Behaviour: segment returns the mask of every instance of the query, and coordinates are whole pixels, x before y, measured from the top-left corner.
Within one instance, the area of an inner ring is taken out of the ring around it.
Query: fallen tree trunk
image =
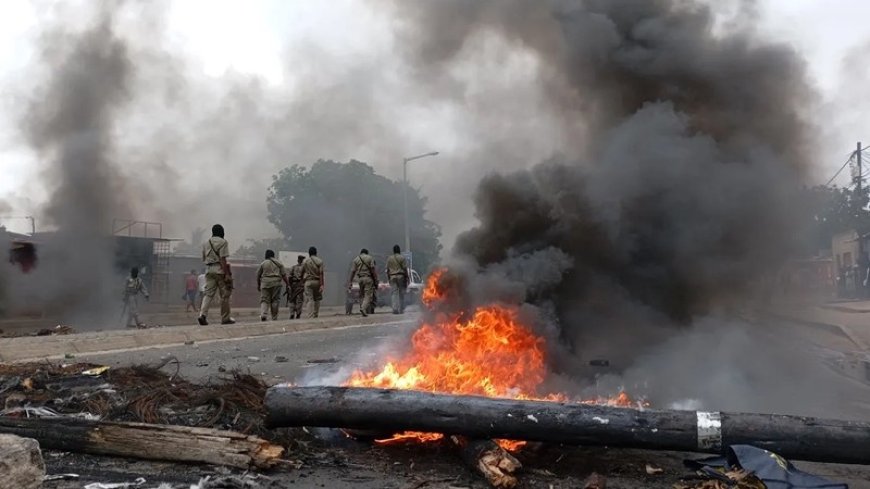
[[[35,440],[12,435],[0,434],[0,488],[31,489],[37,489],[41,487],[45,473],[45,468],[39,445]]]
[[[95,454],[168,461],[207,463],[242,468],[256,467],[265,468],[275,465],[283,452],[283,448],[256,437],[228,431],[180,426],[92,421],[64,417],[30,418],[0,417],[0,433],[7,433],[36,439],[43,448]]]
[[[513,489],[517,484],[518,480],[514,474],[522,468],[522,464],[507,451],[491,440],[470,439],[465,437],[453,435],[450,440],[459,448],[460,457],[467,466],[485,478],[491,486],[500,489]]]
[[[417,431],[459,434],[478,439],[500,438],[593,446],[600,445],[649,449],[721,453],[722,447],[735,444],[750,444],[793,459],[825,462],[870,464],[870,423],[780,415],[659,410],[643,410],[540,401],[527,401],[435,394],[413,391],[365,388],[276,386],[268,390],[265,400],[268,426],[307,426],[336,427],[394,432]]]

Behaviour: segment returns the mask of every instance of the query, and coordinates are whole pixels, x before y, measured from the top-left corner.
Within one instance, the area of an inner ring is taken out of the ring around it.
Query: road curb
[[[7,363],[44,360],[72,355],[78,355],[181,345],[191,342],[202,342],[284,334],[361,325],[396,324],[415,320],[417,315],[407,314],[400,318],[391,317],[388,319],[401,319],[387,321],[385,317],[376,315],[367,317],[335,317],[310,320],[289,320],[269,322],[242,323],[232,325],[178,326],[138,330],[117,330],[97,332],[89,332],[60,336],[0,338],[0,362]]]
[[[814,327],[821,328],[833,333],[838,334],[846,338],[858,348],[864,351],[870,351],[870,346],[865,342],[848,326],[836,323],[804,318],[772,311],[767,311],[766,315],[777,319],[790,321]]]

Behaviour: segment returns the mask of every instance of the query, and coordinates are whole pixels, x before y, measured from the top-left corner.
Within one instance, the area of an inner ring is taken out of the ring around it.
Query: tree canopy
[[[402,192],[402,183],[377,174],[369,164],[354,160],[344,163],[318,159],[310,168],[296,165],[284,169],[274,176],[267,200],[268,218],[281,232],[288,247],[294,250],[307,250],[309,246],[315,246],[331,270],[338,270],[348,267],[361,248],[367,248],[378,260],[380,269],[384,263],[384,256],[391,253],[393,245],[398,244],[404,248],[404,230]],[[410,234],[414,268],[424,273],[437,261],[441,249],[439,226],[425,218],[426,199],[410,186],[407,190]]]
[[[868,196],[868,187],[863,187],[860,193],[854,188],[816,186],[805,189],[802,205],[809,209],[806,213],[809,219],[808,226],[811,231],[809,241],[813,250],[826,249],[831,247],[831,239],[835,234],[846,231],[855,230],[862,234],[870,232],[870,212],[867,208]]]

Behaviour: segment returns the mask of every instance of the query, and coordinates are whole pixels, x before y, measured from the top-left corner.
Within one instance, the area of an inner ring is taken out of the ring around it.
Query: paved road
[[[76,360],[115,366],[138,364],[156,364],[168,356],[175,356],[179,362],[181,375],[192,380],[202,381],[222,373],[218,371],[238,369],[260,375],[269,383],[292,382],[305,383],[318,379],[326,380],[337,373],[351,371],[380,358],[406,341],[415,324],[412,319],[399,323],[368,325],[354,325],[329,329],[243,339],[210,342],[144,350],[78,356]],[[396,316],[384,314],[383,318],[386,323],[396,321]],[[167,371],[174,371],[174,367],[166,366]]]
[[[10,337],[25,336],[33,334],[42,329],[50,329],[60,324],[71,326],[77,332],[123,330],[124,326],[123,321],[113,314],[111,319],[107,324],[70,322],[68,318],[54,316],[36,317],[14,317],[0,319],[0,336]],[[164,307],[152,306],[151,310],[146,309],[140,313],[140,319],[149,326],[169,326],[192,325],[197,324],[198,312],[194,311],[186,312],[183,306],[176,306]],[[239,322],[256,322],[259,317],[259,308],[232,308],[232,316]],[[320,317],[331,317],[344,316],[344,306],[323,306],[320,313]],[[219,322],[219,315],[213,310],[210,314],[210,320],[214,323]],[[280,307],[280,318],[285,319],[289,313],[286,307]],[[410,307],[409,311],[415,311],[414,307]],[[382,307],[381,312],[387,310]]]
[[[337,385],[356,369],[382,365],[385,358],[403,350],[416,323],[416,316],[399,317],[388,314],[379,314],[365,320],[349,318],[330,328],[253,337],[201,342],[127,351],[77,355],[76,360],[115,366],[138,364],[158,364],[171,355],[177,359],[180,375],[194,381],[205,381],[236,369],[262,377],[269,384],[288,382],[298,384]],[[751,381],[753,388],[735,389],[741,397],[723,396],[709,390],[704,390],[717,404],[710,409],[764,411],[852,419],[870,419],[870,376],[863,360],[866,353],[859,350],[846,337],[831,330],[806,324],[776,320],[767,322],[744,334],[757,343],[777,348],[756,347],[746,351],[746,366],[735,370],[735,364],[722,365],[720,375],[711,375],[713,384],[727,391],[733,390],[728,382],[744,384]],[[658,391],[642,392],[643,384],[633,384],[632,394],[652,397],[662,403],[672,402],[668,394]],[[674,365],[692,369],[693,362],[688,357],[673,360]],[[825,398],[809,402],[811,392],[817,392]],[[175,372],[173,363],[163,368],[168,372]],[[751,346],[737,342],[727,348]],[[760,399],[757,403],[744,396],[756,396]],[[776,402],[775,396],[783,396],[782,402]],[[599,369],[598,373],[606,373],[609,369]],[[706,369],[715,365],[700,365]]]

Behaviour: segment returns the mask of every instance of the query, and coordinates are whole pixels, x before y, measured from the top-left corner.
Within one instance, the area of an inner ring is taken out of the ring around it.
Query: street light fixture
[[[437,156],[440,152],[435,151],[410,157],[403,158],[403,194],[404,216],[404,225],[405,251],[410,258],[408,266],[411,268],[413,259],[411,255],[411,250],[409,228],[407,192],[408,183],[407,176],[407,166],[408,162],[426,157]]]

